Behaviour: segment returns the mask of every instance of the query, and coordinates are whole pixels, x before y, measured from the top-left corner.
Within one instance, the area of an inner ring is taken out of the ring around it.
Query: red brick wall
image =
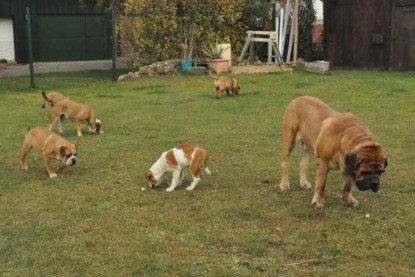
[[[119,21],[117,28],[117,53],[118,57],[125,57],[130,54],[134,54],[136,52],[135,51],[131,43],[133,39],[133,26],[135,25],[134,18],[128,17],[122,17]]]

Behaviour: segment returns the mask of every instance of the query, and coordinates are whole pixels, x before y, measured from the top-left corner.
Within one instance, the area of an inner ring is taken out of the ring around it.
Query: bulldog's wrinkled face
[[[355,157],[346,156],[346,164],[348,167],[352,167],[352,176],[358,189],[363,191],[371,189],[374,192],[378,192],[380,188],[381,183],[380,178],[385,169],[387,165],[387,160],[385,155],[373,155],[373,153],[370,155],[361,155],[360,160],[356,154],[351,154]]]
[[[101,131],[102,126],[102,122],[97,118],[95,122],[89,122],[88,127],[90,133],[92,134],[96,134],[103,133],[103,131]]]
[[[374,192],[378,192],[380,188],[380,177],[382,172],[376,171],[372,171],[374,172],[361,172],[361,174],[360,175],[356,175],[355,180],[356,185],[358,189],[363,191],[371,189]]]
[[[163,179],[163,175],[158,181],[155,177],[151,171],[150,170],[146,172],[145,177],[149,182],[149,186],[150,188],[154,188],[159,186]]]
[[[77,148],[77,146],[73,144],[68,144],[60,147],[60,154],[62,163],[68,166],[72,166],[76,164]]]

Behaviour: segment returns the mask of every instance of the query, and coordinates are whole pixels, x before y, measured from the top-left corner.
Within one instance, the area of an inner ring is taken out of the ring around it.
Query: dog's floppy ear
[[[358,161],[357,155],[353,153],[354,154],[350,154],[346,155],[345,160],[346,168],[344,173],[348,175],[353,175]]]
[[[152,172],[151,171],[147,171],[145,175],[145,177],[147,180],[151,180],[152,176]]]
[[[64,157],[65,155],[66,146],[61,146],[59,150],[60,156]]]

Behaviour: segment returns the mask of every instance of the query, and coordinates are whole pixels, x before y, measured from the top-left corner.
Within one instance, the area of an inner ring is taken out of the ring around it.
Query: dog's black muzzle
[[[374,192],[378,192],[380,188],[380,175],[376,174],[363,174],[365,175],[356,176],[356,178],[355,183],[359,190],[365,191],[370,189]]]
[[[74,157],[70,158],[66,161],[66,165],[72,166],[76,164],[76,159],[77,158]]]

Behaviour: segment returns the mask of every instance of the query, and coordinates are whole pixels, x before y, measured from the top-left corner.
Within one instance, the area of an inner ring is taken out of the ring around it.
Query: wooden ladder
[[[247,54],[249,57],[249,63],[253,65],[254,47],[254,42],[262,42],[268,44],[268,62],[267,60],[268,65],[272,65],[272,58],[275,58],[275,63],[281,66],[284,62],[278,49],[277,40],[277,33],[269,31],[247,31],[247,35],[245,44],[238,62],[240,64]],[[249,48],[249,53],[248,51]]]

